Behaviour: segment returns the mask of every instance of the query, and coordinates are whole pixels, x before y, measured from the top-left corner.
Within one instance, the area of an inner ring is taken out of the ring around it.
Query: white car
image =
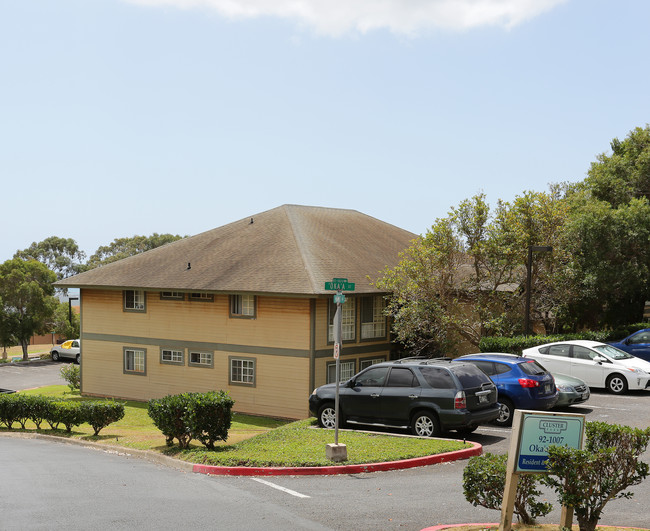
[[[80,363],[81,353],[80,339],[66,341],[60,345],[53,347],[50,352],[53,361],[57,361],[62,358],[67,358],[75,360],[78,365]]]
[[[563,373],[583,380],[592,388],[605,388],[616,394],[624,393],[628,390],[639,390],[646,389],[650,384],[650,363],[627,353],[610,345],[594,341],[582,340],[572,340],[561,342],[550,343],[523,350],[522,356],[536,360],[552,373]]]

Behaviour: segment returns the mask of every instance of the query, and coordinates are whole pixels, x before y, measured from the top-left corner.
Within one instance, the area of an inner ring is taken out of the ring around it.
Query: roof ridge
[[[294,237],[294,239],[307,275],[311,284],[312,290],[316,292],[316,282],[314,274],[305,253],[305,246],[304,244],[306,241],[302,234],[299,234],[298,227],[301,225],[296,226],[294,211],[301,207],[300,205],[291,205],[285,204],[280,208],[283,208],[287,217],[291,231]]]

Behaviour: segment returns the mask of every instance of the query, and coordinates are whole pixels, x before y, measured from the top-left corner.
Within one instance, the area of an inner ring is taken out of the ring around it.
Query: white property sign
[[[580,414],[515,410],[510,447],[506,471],[506,480],[502,505],[499,531],[510,531],[512,526],[512,518],[519,474],[542,473],[546,472],[545,462],[548,458],[548,447],[552,445],[583,449],[585,416]],[[563,507],[560,527],[571,527],[573,515],[572,508]]]

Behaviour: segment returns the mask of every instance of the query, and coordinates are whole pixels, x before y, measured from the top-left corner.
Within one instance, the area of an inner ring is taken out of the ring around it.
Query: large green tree
[[[602,153],[597,157],[597,161],[591,164],[585,183],[595,199],[608,202],[614,207],[624,205],[636,198],[650,199],[650,126],[646,124],[645,128],[638,127],[631,131],[623,141],[615,137],[610,144],[611,154]]]
[[[91,269],[111,263],[121,259],[141,253],[161,246],[183,238],[179,235],[153,233],[151,236],[141,236],[137,235],[132,237],[116,238],[109,245],[99,247],[94,254],[90,256],[85,266],[86,270]]]
[[[571,296],[565,307],[566,322],[574,327],[603,327],[641,321],[645,302],[650,299],[650,127],[633,129],[624,140],[614,139],[611,143],[611,153],[601,153],[590,167],[587,178],[570,195],[570,215],[563,234],[565,244],[572,252],[566,264],[564,277],[566,290]]]
[[[80,316],[75,310],[71,308],[68,302],[60,302],[56,307],[51,322],[51,330],[55,333],[66,339],[71,339],[78,338],[80,334]]]
[[[59,301],[53,296],[54,290],[52,283],[56,280],[56,274],[39,261],[15,258],[0,264],[0,317],[8,322],[9,332],[22,347],[24,360],[28,360],[28,347],[31,337],[36,334],[48,332],[52,316]]]
[[[75,240],[68,238],[63,238],[52,236],[40,242],[33,242],[28,248],[15,253],[14,258],[19,258],[25,260],[36,260],[45,264],[48,268],[56,273],[58,280],[76,274],[82,269],[82,265],[85,260],[85,253],[80,250]]]
[[[389,293],[387,310],[393,319],[393,329],[397,340],[412,352],[432,355],[452,352],[461,341],[476,346],[485,335],[520,333],[523,329],[527,258],[529,245],[552,245],[562,257],[567,252],[561,247],[559,234],[567,214],[564,198],[559,187],[548,193],[527,192],[510,203],[501,201],[492,214],[483,193],[462,202],[445,217],[437,220],[429,231],[404,252],[397,267],[385,269],[375,285]],[[535,256],[531,271],[533,318],[552,328],[562,293],[553,287],[554,264],[552,256]]]

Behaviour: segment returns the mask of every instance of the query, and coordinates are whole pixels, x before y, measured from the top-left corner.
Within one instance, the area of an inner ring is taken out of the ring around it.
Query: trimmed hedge
[[[576,340],[589,340],[603,342],[616,341],[622,339],[639,330],[646,328],[650,328],[650,323],[635,323],[623,327],[619,327],[613,330],[589,331],[568,334],[520,336],[508,337],[488,337],[482,338],[479,344],[479,348],[480,352],[499,352],[517,354],[521,354],[524,349],[531,348],[542,344],[561,341]]]
[[[226,391],[213,391],[205,393],[185,393],[177,395],[169,395],[159,399],[153,399],[148,402],[148,413],[156,426],[166,438],[166,444],[171,447],[175,438],[181,448],[187,448],[192,439],[197,439],[208,448],[213,449],[215,441],[227,439],[232,419],[232,408],[234,401]]]
[[[63,424],[67,432],[71,432],[73,427],[86,423],[93,427],[94,435],[98,435],[100,430],[124,417],[124,405],[113,401],[63,401],[38,395],[22,395],[17,393],[0,395],[0,423],[11,430],[15,422],[19,423],[22,429],[25,429],[27,420],[31,420],[40,430],[42,422],[46,421],[52,429],[58,429],[59,425]]]

